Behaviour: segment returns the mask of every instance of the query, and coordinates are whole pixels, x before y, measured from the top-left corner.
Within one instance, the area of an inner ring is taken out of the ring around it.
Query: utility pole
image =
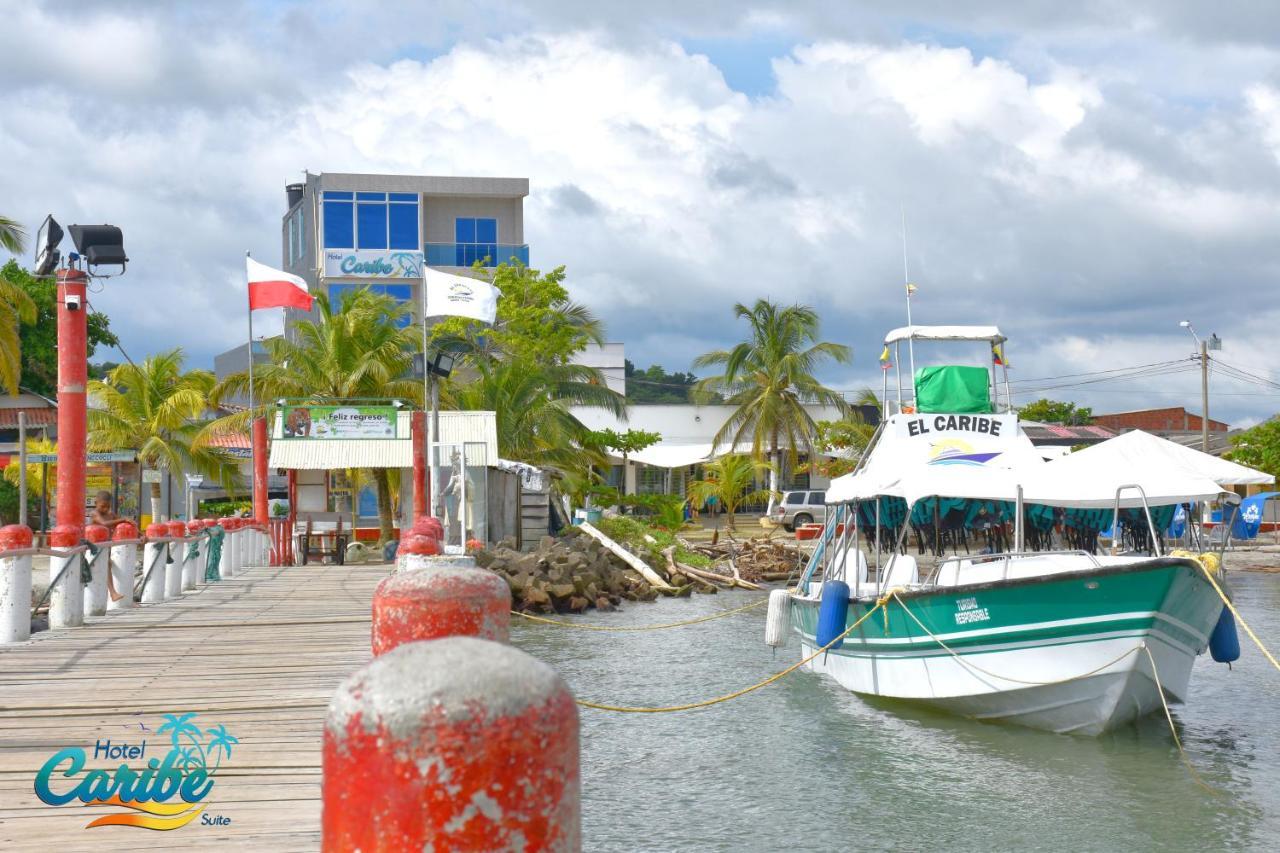
[[[1208,362],[1208,340],[1200,340],[1200,356],[1202,379],[1202,423],[1201,428],[1202,450],[1205,454],[1209,453],[1209,407]]]

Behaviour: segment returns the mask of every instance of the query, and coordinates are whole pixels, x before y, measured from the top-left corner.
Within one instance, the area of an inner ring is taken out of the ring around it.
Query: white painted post
[[[112,581],[116,591],[121,597],[117,600],[108,600],[107,607],[109,611],[128,609],[135,607],[134,594],[134,577],[137,560],[137,546],[133,541],[126,544],[113,544],[110,554],[110,569]],[[137,529],[131,524],[123,523],[116,527],[114,539],[137,539]]]
[[[219,571],[222,579],[232,578],[237,574],[238,568],[236,564],[236,542],[238,534],[236,527],[239,521],[234,518],[222,518],[220,522],[225,531],[222,549]]]
[[[203,549],[203,541],[199,536],[199,522],[192,521],[187,524],[188,539],[184,547],[184,555],[192,549],[190,544],[195,543],[195,556],[185,559],[182,580],[182,591],[192,591],[197,589],[202,573],[202,566],[201,553]]]
[[[92,556],[90,564],[91,582],[84,588],[83,599],[83,612],[85,616],[102,616],[107,612],[108,589],[107,574],[109,570],[110,548],[110,531],[105,526],[91,525],[85,529],[85,538],[99,547],[98,554]]]
[[[140,596],[141,602],[149,604],[158,603],[164,600],[165,574],[165,558],[166,541],[154,541],[167,538],[167,526],[162,523],[153,523],[147,527],[146,533],[148,540],[145,544],[142,569],[144,573],[143,585]]]
[[[174,537],[171,532],[170,555],[172,562],[167,562],[165,568],[165,575],[164,596],[165,600],[181,597],[185,562],[186,542],[185,538]]]
[[[30,620],[32,600],[32,555],[28,553],[20,556],[0,557],[0,645],[24,641],[30,638]],[[24,525],[8,525],[0,529],[0,552],[30,549],[32,545],[32,531]]]
[[[50,559],[49,579],[51,588],[49,594],[49,626],[53,628],[74,627],[82,625],[84,616],[84,588],[81,581],[80,570],[81,553],[77,551],[66,556],[55,556]],[[72,548],[79,544],[80,529],[72,525],[59,525],[50,532],[50,543],[52,547],[61,549]]]

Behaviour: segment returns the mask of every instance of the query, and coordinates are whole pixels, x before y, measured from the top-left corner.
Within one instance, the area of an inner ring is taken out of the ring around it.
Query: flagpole
[[[909,277],[907,246],[907,233],[905,213],[905,206],[902,206],[902,236],[904,279],[904,288],[906,292],[906,311],[909,329],[908,342],[911,380],[913,384],[913,391],[912,398],[914,404],[914,381],[915,371],[913,342],[914,332],[911,314],[911,288]]]
[[[246,299],[248,322],[248,332],[249,336],[248,345],[249,373],[248,402],[249,422],[248,426],[250,435],[251,454],[250,483],[257,469],[256,464],[256,457],[257,449],[252,439],[254,399],[254,362],[253,339],[253,326],[252,321],[253,309],[247,292]],[[250,252],[246,250],[246,258],[250,258]],[[246,272],[246,282],[248,282],[248,277]]]

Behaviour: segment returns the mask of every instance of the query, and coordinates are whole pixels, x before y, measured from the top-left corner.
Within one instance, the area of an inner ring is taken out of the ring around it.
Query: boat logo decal
[[[989,621],[990,617],[988,609],[984,607],[979,607],[975,597],[971,597],[956,600],[957,611],[954,616],[957,625]]]
[[[944,439],[931,444],[931,453],[928,465],[960,465],[981,466],[1000,455],[1000,451],[990,452],[976,452],[972,445],[960,439]]]

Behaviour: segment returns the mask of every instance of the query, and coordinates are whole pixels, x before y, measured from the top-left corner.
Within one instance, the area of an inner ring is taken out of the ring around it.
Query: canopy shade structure
[[[742,443],[734,447],[726,444],[714,445],[710,442],[700,443],[674,443],[660,442],[651,447],[629,454],[628,459],[633,462],[660,468],[677,468],[700,464],[731,453],[751,453],[753,449],[752,443]],[[615,451],[612,456],[622,458]]]
[[[894,415],[861,471],[834,480],[827,490],[828,504],[869,499],[882,495],[903,498],[910,506],[927,497],[943,497],[1016,501],[1020,492],[1024,503],[1077,508],[1109,508],[1115,506],[1119,489],[1137,484],[1141,489],[1124,488],[1119,494],[1120,507],[1142,507],[1144,500],[1151,506],[1215,499],[1223,492],[1218,483],[1195,472],[1150,462],[1100,465],[1072,460],[1085,455],[1084,451],[1054,462],[1045,463],[1018,428],[1015,415]]]
[[[1267,473],[1178,444],[1140,430],[1134,430],[1081,450],[1053,463],[1091,471],[1102,472],[1112,469],[1154,472],[1177,471],[1202,477],[1221,485],[1275,484],[1275,477]]]
[[[886,345],[907,340],[950,341],[983,341],[996,344],[1006,341],[1005,337],[996,326],[934,326],[913,325],[894,329],[887,334],[884,342]]]

